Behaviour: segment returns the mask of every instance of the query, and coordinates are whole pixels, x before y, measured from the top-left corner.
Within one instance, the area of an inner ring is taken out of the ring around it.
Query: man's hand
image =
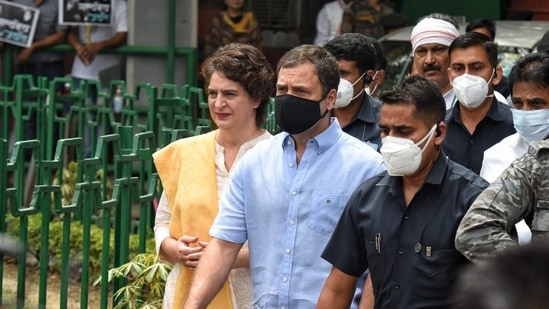
[[[85,45],[81,45],[77,50],[77,54],[86,65],[88,65],[92,63],[95,57],[99,52],[102,48],[102,44],[98,43],[92,43]]]
[[[16,63],[22,63],[27,62],[29,57],[30,57],[34,50],[34,48],[30,47],[29,47],[22,50],[18,53],[16,61],[18,62]]]

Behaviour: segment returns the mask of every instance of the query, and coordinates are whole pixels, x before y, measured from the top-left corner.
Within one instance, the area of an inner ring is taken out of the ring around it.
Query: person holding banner
[[[43,50],[43,48],[62,43],[65,41],[67,28],[69,27],[58,24],[58,15],[59,9],[58,0],[15,0],[12,2],[30,7],[39,9],[40,12],[34,35],[33,41],[31,45],[18,51],[16,57],[17,69],[17,73],[22,74],[31,74],[36,77],[43,76],[53,79],[54,77],[63,76],[64,70],[64,56],[62,53]]]
[[[81,22],[83,23],[71,27],[68,36],[68,42],[76,51],[76,56],[74,60],[71,73],[76,88],[79,88],[86,80],[99,80],[103,83],[102,87],[105,92],[108,88],[110,80],[101,80],[100,77],[101,73],[110,70],[119,66],[120,60],[119,55],[107,54],[99,54],[102,49],[120,46],[126,42],[128,29],[127,22],[127,5],[125,0],[111,0],[111,24],[107,26]],[[91,156],[91,151],[90,132],[85,132],[84,142],[85,144],[85,157]],[[92,88],[91,87],[88,100],[88,104],[96,104],[98,97],[98,89]],[[104,132],[96,132],[98,137]],[[117,76],[110,76],[113,80]],[[76,23],[70,22],[71,26]]]
[[[64,75],[64,54],[57,52],[43,50],[47,47],[65,42],[67,27],[58,24],[58,0],[14,0],[13,3],[24,5],[33,8],[37,8],[40,12],[34,35],[33,41],[29,47],[19,49],[16,53],[16,74],[33,75],[36,85],[38,77],[46,77],[50,80]],[[25,140],[35,139],[37,137],[36,116],[35,112],[30,115],[30,120],[25,122],[24,136]],[[31,152],[25,152],[25,160],[31,160]]]

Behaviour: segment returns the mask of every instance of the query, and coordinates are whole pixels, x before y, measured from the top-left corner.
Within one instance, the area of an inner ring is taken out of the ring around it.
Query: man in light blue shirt
[[[302,45],[291,50],[282,57],[278,64],[277,95],[275,99],[275,117],[280,128],[284,131],[271,139],[260,143],[247,153],[234,171],[228,191],[223,199],[219,213],[210,231],[212,238],[201,258],[185,308],[205,308],[224,282],[239,250],[244,242],[248,241],[255,308],[315,308],[321,288],[331,269],[330,265],[319,257],[328,240],[352,192],[361,182],[385,170],[383,160],[377,152],[359,140],[343,132],[336,119],[328,116],[334,105],[339,78],[338,66],[334,57],[322,47],[311,45]]]

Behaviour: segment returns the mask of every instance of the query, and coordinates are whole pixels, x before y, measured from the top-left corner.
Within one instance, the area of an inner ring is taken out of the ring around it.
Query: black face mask
[[[317,101],[302,98],[287,94],[275,97],[275,118],[278,125],[282,130],[292,134],[298,134],[305,131],[314,125],[327,114],[328,110],[326,110],[324,114],[320,114],[320,103],[325,97]]]

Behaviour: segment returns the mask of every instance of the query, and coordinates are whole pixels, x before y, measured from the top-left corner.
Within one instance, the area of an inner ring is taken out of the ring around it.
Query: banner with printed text
[[[19,46],[28,47],[32,44],[40,12],[38,9],[6,1],[0,0],[0,41]]]
[[[102,25],[107,26],[113,23],[113,14],[114,0],[59,0],[59,24],[66,25],[91,25],[100,26]]]

